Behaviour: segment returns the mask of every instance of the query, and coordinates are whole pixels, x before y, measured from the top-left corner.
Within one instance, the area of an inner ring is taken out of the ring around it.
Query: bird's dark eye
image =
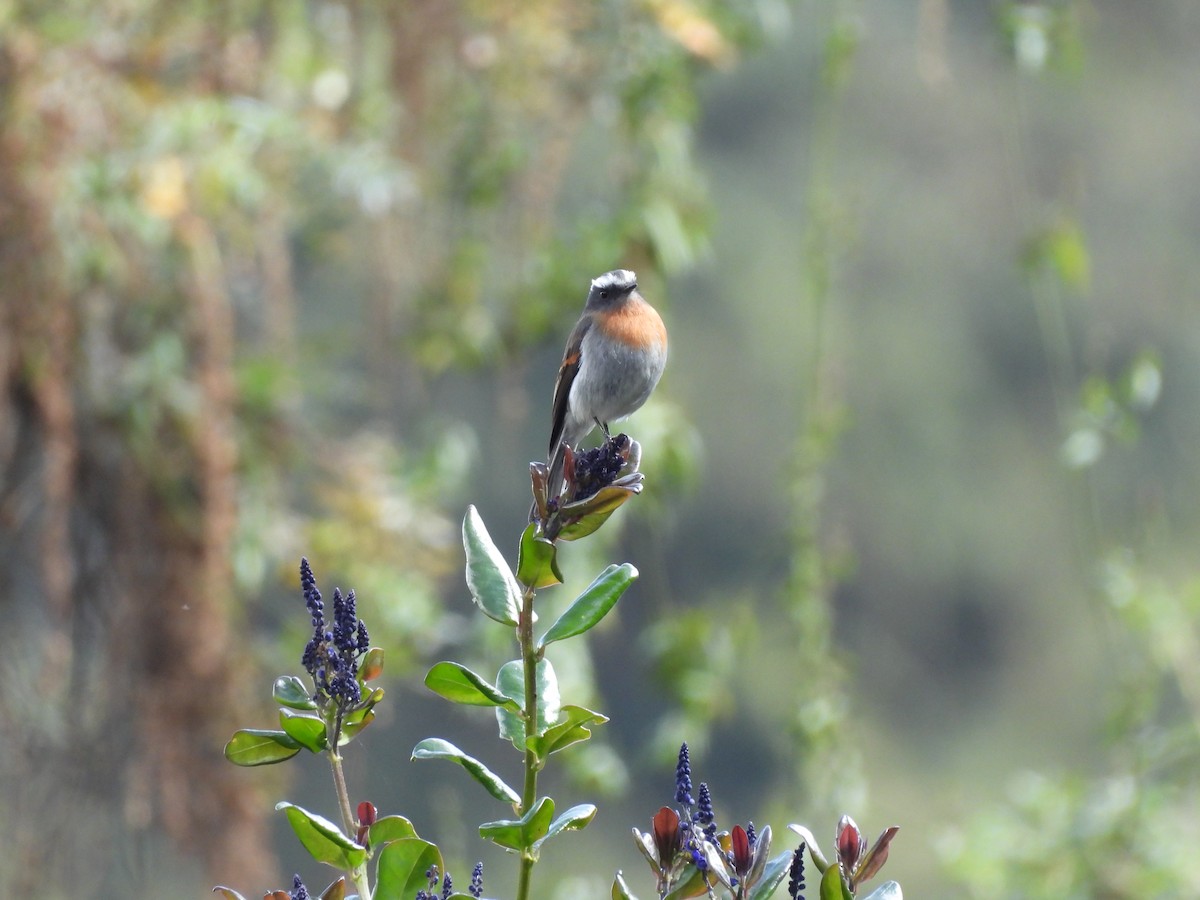
[[[606,290],[602,290],[600,293],[600,298],[603,299],[607,299],[610,293]]]

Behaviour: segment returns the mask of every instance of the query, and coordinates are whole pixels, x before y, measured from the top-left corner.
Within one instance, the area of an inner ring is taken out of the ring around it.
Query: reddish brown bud
[[[848,876],[852,874],[857,863],[866,848],[866,842],[854,820],[848,815],[843,815],[839,821],[836,834],[836,851],[843,870]]]
[[[368,801],[363,801],[358,804],[357,813],[359,825],[356,834],[356,842],[361,846],[367,846],[367,840],[370,826],[375,823],[377,816],[377,809],[373,804]]]
[[[660,863],[664,867],[669,867],[681,848],[681,839],[679,827],[680,822],[678,814],[673,810],[664,805],[652,819],[652,829]]]
[[[739,825],[735,825],[731,832],[731,845],[733,860],[733,868],[740,877],[744,877],[749,871],[753,862],[753,856],[747,832]]]

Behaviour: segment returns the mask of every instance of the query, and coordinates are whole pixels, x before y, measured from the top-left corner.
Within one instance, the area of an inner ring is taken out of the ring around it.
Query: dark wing
[[[552,427],[549,445],[549,457],[553,458],[562,440],[571,388],[580,367],[581,347],[584,336],[591,325],[592,320],[590,316],[584,316],[576,325],[569,337],[562,362],[555,382],[552,410]]]

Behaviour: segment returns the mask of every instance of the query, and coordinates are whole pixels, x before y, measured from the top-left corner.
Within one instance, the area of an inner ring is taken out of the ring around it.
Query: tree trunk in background
[[[229,559],[235,509],[232,360],[233,330],[229,299],[220,288],[220,259],[212,236],[198,219],[179,229],[193,269],[188,293],[174,301],[188,315],[188,364],[200,403],[190,428],[164,435],[162,450],[188,478],[163,478],[161,468],[132,452],[121,425],[88,404],[91,354],[119,348],[121,337],[98,323],[116,321],[112,297],[68,294],[61,282],[62,255],[50,228],[54,193],[27,173],[40,171],[40,150],[6,131],[0,146],[0,560],[5,580],[0,724],[6,750],[0,769],[13,848],[0,869],[4,896],[46,896],[107,882],[128,883],[139,856],[159,856],[163,836],[176,845],[179,859],[196,855],[208,865],[212,880],[261,885],[269,873],[266,803],[251,778],[222,759],[219,748],[238,724],[247,664],[231,619]],[[11,104],[20,79],[1,77],[0,114]],[[154,880],[153,871],[134,871],[133,883]],[[14,63],[6,53],[0,67],[11,76]]]

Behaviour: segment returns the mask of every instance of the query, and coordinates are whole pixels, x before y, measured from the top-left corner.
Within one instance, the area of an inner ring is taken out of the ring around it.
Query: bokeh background
[[[6,897],[200,896],[219,881],[253,895],[302,874],[311,886],[326,883],[271,808],[281,797],[333,814],[325,764],[309,757],[273,769],[235,770],[220,752],[235,727],[273,725],[272,676],[296,671],[307,625],[295,569],[306,554],[324,590],[352,588],[389,665],[381,717],[346,753],[352,796],[409,816],[461,877],[484,858],[488,896],[511,895],[516,867],[478,840],[476,824],[505,814],[455,767],[408,761],[418,739],[444,735],[514,780],[520,763],[485,712],[447,708],[419,684],[426,666],[447,657],[493,672],[513,652],[508,634],[473,615],[462,580],[458,522],[474,502],[500,546],[514,550],[528,507],[527,463],[544,452],[550,391],[563,340],[596,273],[628,266],[669,323],[672,359],[657,395],[625,428],[643,444],[647,490],[593,539],[563,548],[568,586],[542,594],[549,615],[609,561],[633,561],[642,576],[601,629],[553,658],[568,697],[606,712],[612,721],[546,779],[559,802],[597,802],[601,813],[586,831],[548,845],[535,885],[543,898],[604,897],[618,868],[642,897],[654,890],[628,836],[672,797],[674,752],[688,740],[696,779],[710,782],[720,822],[805,823],[825,842],[844,811],[870,834],[901,825],[886,872],[915,897],[1198,896],[1197,772],[1200,761],[1200,583],[1196,572],[1200,359],[1200,7],[1188,0],[905,3],[646,0],[499,2],[14,2],[0,5],[0,599],[4,612],[0,690],[0,878]]]

